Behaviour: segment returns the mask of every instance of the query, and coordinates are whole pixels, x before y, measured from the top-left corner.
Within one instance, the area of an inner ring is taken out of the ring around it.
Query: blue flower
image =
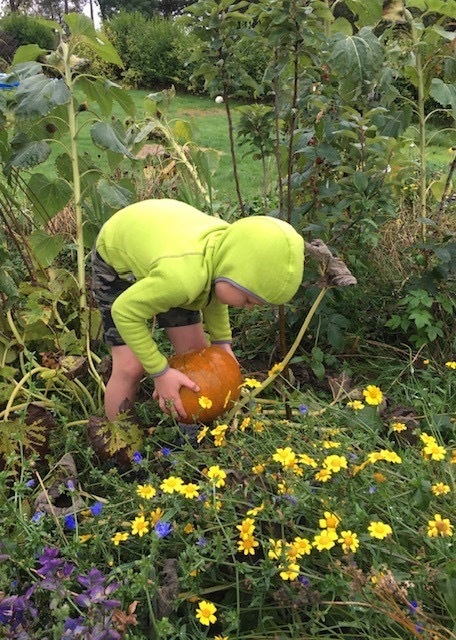
[[[161,450],[162,455],[164,456],[168,456],[172,453],[171,452],[170,448],[166,447],[163,447]]]
[[[90,507],[91,514],[95,516],[99,516],[100,515],[103,508],[103,504],[99,501]]]
[[[205,538],[201,536],[200,536],[197,541],[198,546],[202,547],[206,546],[207,542]]]
[[[305,404],[301,404],[299,407],[299,411],[302,415],[306,415],[308,411],[308,409],[306,405]]]
[[[298,578],[298,582],[304,586],[306,586],[306,587],[310,585],[310,581],[309,578],[303,575],[300,575]]]
[[[34,479],[31,479],[26,482],[26,486],[29,488],[33,488],[35,486],[36,482]]]
[[[158,538],[163,538],[167,536],[172,530],[172,525],[168,522],[163,521],[159,520],[156,524],[154,528]]]
[[[39,522],[44,515],[45,515],[44,512],[38,511],[31,517],[31,522],[35,523],[35,524]]]
[[[411,614],[416,614],[419,607],[419,605],[415,600],[414,602],[413,600],[408,603],[409,610]]]
[[[137,464],[139,464],[143,461],[143,457],[141,453],[139,451],[135,451],[132,457],[132,461]]]
[[[74,481],[70,479],[67,482],[67,486],[70,492],[73,492],[75,489]]]
[[[77,525],[76,517],[72,514],[70,514],[64,517],[64,524],[67,529],[71,530],[75,530]]]

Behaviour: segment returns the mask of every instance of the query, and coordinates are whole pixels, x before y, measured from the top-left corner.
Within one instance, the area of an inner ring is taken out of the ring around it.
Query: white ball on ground
[[[217,96],[216,95],[215,102],[218,104],[220,104],[224,102],[224,100],[223,96],[219,96],[221,95]]]

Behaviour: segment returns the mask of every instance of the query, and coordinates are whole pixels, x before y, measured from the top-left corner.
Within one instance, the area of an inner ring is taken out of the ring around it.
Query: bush
[[[12,14],[0,20],[0,29],[4,32],[8,34],[16,40],[18,46],[29,44],[38,44],[42,49],[51,50],[55,49],[56,45],[56,37],[51,28],[45,25],[37,19],[31,18],[25,15]]]
[[[0,64],[2,69],[6,70],[7,66],[11,64],[14,54],[16,50],[19,45],[16,39],[8,33],[0,30]]]

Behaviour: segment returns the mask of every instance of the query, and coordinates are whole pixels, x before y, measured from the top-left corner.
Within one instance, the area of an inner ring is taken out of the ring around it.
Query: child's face
[[[265,304],[262,300],[234,286],[228,282],[220,281],[215,284],[215,293],[216,297],[220,303],[239,308],[252,308],[257,305]]]

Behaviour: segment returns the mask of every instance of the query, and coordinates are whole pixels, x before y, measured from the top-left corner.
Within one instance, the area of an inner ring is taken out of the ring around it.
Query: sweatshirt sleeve
[[[211,342],[230,342],[232,338],[232,334],[229,319],[229,315],[228,306],[220,303],[214,295],[213,298],[208,306],[206,306],[202,311],[205,327],[209,335]]]
[[[153,339],[151,330],[148,325],[148,321],[160,313],[166,312],[172,307],[181,305],[187,302],[181,291],[170,282],[164,288],[162,281],[158,287],[157,278],[148,277],[140,280],[132,285],[115,300],[112,306],[112,316],[116,326],[122,338],[131,349],[149,374],[156,375],[164,372],[168,365],[166,357],[159,351],[156,343]]]

